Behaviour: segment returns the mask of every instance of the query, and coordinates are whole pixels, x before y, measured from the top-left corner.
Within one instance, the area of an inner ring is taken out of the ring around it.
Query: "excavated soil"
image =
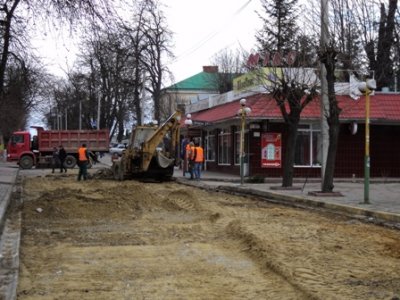
[[[174,183],[144,183],[136,181],[119,182],[103,179],[94,179],[79,183],[73,175],[25,178],[18,299],[255,299],[395,299],[400,293],[400,232],[338,216],[270,204],[260,200],[207,191]]]

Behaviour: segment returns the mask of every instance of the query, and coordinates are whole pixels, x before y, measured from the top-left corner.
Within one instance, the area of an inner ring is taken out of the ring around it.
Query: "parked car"
[[[126,148],[127,147],[123,144],[119,144],[115,145],[109,149],[109,153],[112,155],[117,154],[120,156],[122,155],[122,153]]]

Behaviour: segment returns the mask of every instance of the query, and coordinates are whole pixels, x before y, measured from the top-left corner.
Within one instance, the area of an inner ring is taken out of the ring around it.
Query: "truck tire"
[[[72,155],[67,155],[66,159],[65,157],[64,166],[67,168],[72,168],[70,169],[74,168],[77,162],[76,157]]]
[[[19,161],[19,164],[20,168],[25,169],[31,169],[33,166],[33,158],[30,156],[26,155],[22,157],[21,157]]]

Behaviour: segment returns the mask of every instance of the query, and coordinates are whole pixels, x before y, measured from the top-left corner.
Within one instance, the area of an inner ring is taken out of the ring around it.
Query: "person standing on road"
[[[67,168],[64,165],[64,164],[67,154],[63,146],[61,144],[59,147],[58,155],[60,162],[60,172],[61,174],[64,170],[65,174],[67,172]]]
[[[181,153],[180,151],[181,157],[182,167],[183,173],[183,177],[185,177],[186,173],[187,171],[188,173],[188,165],[187,150],[189,142],[189,140],[186,136],[182,141],[181,146]]]
[[[195,154],[194,148],[195,150],[194,144],[195,143],[191,142],[187,145],[186,150],[186,154],[188,167],[188,171],[190,175],[190,179],[193,180],[194,178],[194,152]]]
[[[53,148],[52,157],[52,163],[51,161],[52,169],[52,173],[54,173],[55,169],[58,165],[60,161],[59,158],[59,153],[57,148],[55,147]]]
[[[84,181],[85,180],[87,179],[87,167],[89,160],[89,154],[85,142],[78,150],[78,159],[79,171],[77,180],[80,181],[82,177]]]
[[[200,145],[198,141],[195,142],[193,161],[194,161],[194,176],[196,180],[200,180],[201,176],[201,171],[204,160],[204,151],[202,147]]]

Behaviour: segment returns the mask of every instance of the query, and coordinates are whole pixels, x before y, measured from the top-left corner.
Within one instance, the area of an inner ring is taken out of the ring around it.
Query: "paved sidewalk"
[[[2,161],[0,161],[0,228],[2,228],[4,224],[4,218],[10,199],[13,189],[19,170],[18,166],[14,163],[10,163]]]
[[[19,265],[19,252],[20,232],[21,214],[9,213],[12,195],[15,191],[15,184],[19,170],[18,166],[14,163],[8,163],[0,160],[0,299],[16,299],[16,290]]]
[[[339,193],[343,196],[315,196],[309,195],[309,192],[321,191],[321,183],[319,179],[301,179],[295,178],[293,186],[298,189],[291,189],[287,190],[279,189],[281,185],[281,178],[267,178],[265,183],[245,183],[241,185],[239,176],[222,174],[217,172],[205,171],[202,174],[202,179],[199,181],[188,180],[189,176],[183,177],[182,170],[176,169],[174,175],[180,182],[221,191],[231,192],[268,198],[275,201],[297,206],[306,206],[323,207],[333,211],[336,210],[350,215],[370,218],[371,220],[384,221],[395,223],[400,229],[400,179],[392,179],[386,180],[378,178],[373,178],[370,180],[369,193],[369,200],[370,204],[364,204],[364,184],[363,179],[337,179],[333,182],[335,186],[334,191]]]

